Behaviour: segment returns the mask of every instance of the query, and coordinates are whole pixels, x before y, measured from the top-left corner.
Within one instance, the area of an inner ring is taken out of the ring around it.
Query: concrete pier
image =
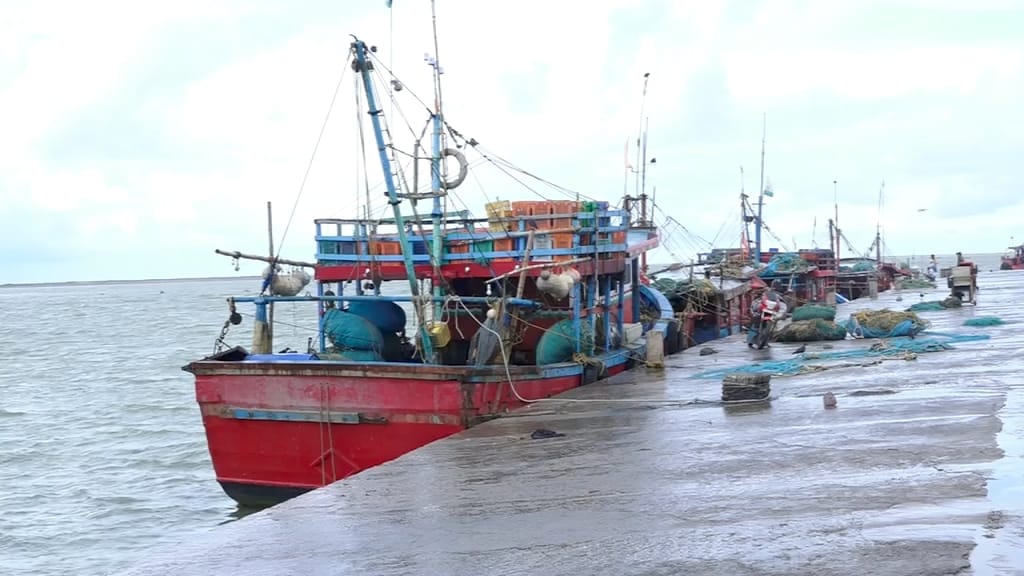
[[[939,334],[989,334],[989,340],[951,343],[954,349],[885,359],[875,356],[829,360],[814,359],[826,351],[865,349],[876,341],[862,340],[808,344],[805,356],[791,354],[797,345],[777,344],[761,352],[748,349],[739,336],[709,344],[717,353],[701,356],[698,347],[667,358],[665,370],[640,370],[577,390],[428,446],[392,462],[154,553],[150,562],[127,571],[124,575],[494,575],[498,574],[865,575],[1024,574],[1024,389],[1023,362],[1024,272],[982,274],[978,306],[922,314]],[[721,406],[721,378],[696,378],[699,373],[761,361],[796,359],[813,368],[799,376],[773,377],[771,403]],[[859,308],[903,309],[917,301],[942,299],[945,289],[928,292],[881,293],[879,298],[840,306],[840,319]],[[963,321],[976,315],[997,316],[1010,323],[993,327],[964,327]],[[552,430],[565,436],[531,439],[536,429]],[[833,392],[838,406],[826,410],[821,396]]]

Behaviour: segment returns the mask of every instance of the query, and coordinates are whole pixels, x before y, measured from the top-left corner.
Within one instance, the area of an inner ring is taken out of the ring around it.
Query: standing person
[[[938,266],[936,258],[934,254],[930,255],[930,259],[925,275],[928,280],[933,281],[937,278],[938,274]]]

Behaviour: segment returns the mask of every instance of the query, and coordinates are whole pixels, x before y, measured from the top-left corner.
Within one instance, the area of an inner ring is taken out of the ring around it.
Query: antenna
[[[644,130],[644,124],[646,100],[647,91],[650,73],[646,72],[643,76],[644,80],[642,94],[642,98],[639,122],[639,131],[637,141],[637,165],[639,168],[636,174],[635,191],[640,193],[640,172],[642,171],[641,158],[641,140]]]
[[[645,116],[642,137],[642,160],[640,176],[641,174],[641,197],[645,196],[646,182],[647,151],[647,138],[649,123],[649,119]]]

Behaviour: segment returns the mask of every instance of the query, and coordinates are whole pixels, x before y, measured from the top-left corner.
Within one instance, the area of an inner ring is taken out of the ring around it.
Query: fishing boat
[[[1017,245],[1008,248],[1001,258],[1000,270],[1017,270],[1024,269],[1024,245]]]
[[[674,348],[666,347],[666,354],[682,350],[741,332],[750,311],[754,288],[764,286],[756,277],[741,280],[729,278],[691,275],[682,278],[661,274],[653,282],[653,286],[667,297],[672,306],[679,324],[679,339]]]
[[[674,349],[666,349],[666,353],[682,350],[741,332],[747,321],[755,289],[765,287],[764,283],[758,278],[749,254],[749,250],[716,248],[707,253],[698,253],[696,262],[685,264],[678,262],[649,273],[652,285],[668,298],[680,326],[679,340]]]
[[[484,217],[474,217],[469,210],[448,210],[472,167],[465,155],[479,151],[477,141],[465,138],[445,121],[440,98],[428,109],[429,153],[418,142],[403,152],[391,138],[386,105],[374,80],[391,74],[372,46],[354,38],[347,69],[358,78],[359,91],[390,208],[389,217],[322,218],[315,221],[316,259],[312,262],[218,250],[220,254],[269,262],[259,295],[230,297],[228,315],[214,353],[183,367],[192,374],[215,476],[226,493],[243,506],[263,508],[357,473],[522,406],[657,360],[668,333],[679,332],[670,303],[642,274],[642,258],[659,244],[659,231],[631,211],[647,212],[642,199],[626,197],[621,210],[597,199],[491,201]],[[304,302],[317,307],[319,327],[307,350],[273,352],[273,306],[282,302]],[[252,347],[229,346],[225,335],[242,321],[239,306],[254,306]],[[415,161],[412,179],[394,157],[398,153],[429,164],[429,185],[419,186]],[[388,97],[410,94],[411,90],[392,77]],[[484,163],[495,160],[493,154],[480,153]],[[430,60],[437,83],[441,68]],[[421,203],[428,203],[429,213],[419,214]],[[281,266],[294,266],[295,273],[283,273]]]

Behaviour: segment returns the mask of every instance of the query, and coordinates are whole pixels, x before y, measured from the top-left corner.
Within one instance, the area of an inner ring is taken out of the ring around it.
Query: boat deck
[[[696,372],[739,366],[757,360],[791,360],[795,345],[777,344],[764,351],[750,351],[737,336],[709,344],[718,353],[701,357],[699,346],[669,358],[664,372],[638,370],[572,392],[438,442],[359,475],[173,545],[124,575],[193,574],[295,575],[698,574],[730,575],[1011,574],[1024,569],[1024,390],[1019,323],[1024,320],[1024,274],[1014,271],[981,275],[978,307],[923,313],[936,331],[990,334],[992,339],[954,344],[954,350],[920,354],[915,360],[866,358],[818,363],[832,368],[793,377],[773,377],[771,404],[721,406],[721,380],[694,378]],[[917,291],[904,291],[900,303],[895,292],[841,306],[840,318],[857,308],[903,308],[922,299]],[[985,328],[964,327],[963,320],[975,315],[996,315],[1011,324]],[[866,348],[872,340],[833,342],[834,350]],[[565,436],[532,440],[531,433],[543,427]],[[834,392],[839,406],[825,410],[821,394]],[[946,295],[942,289],[924,295],[930,301]],[[814,342],[806,347],[812,355],[825,346]]]

